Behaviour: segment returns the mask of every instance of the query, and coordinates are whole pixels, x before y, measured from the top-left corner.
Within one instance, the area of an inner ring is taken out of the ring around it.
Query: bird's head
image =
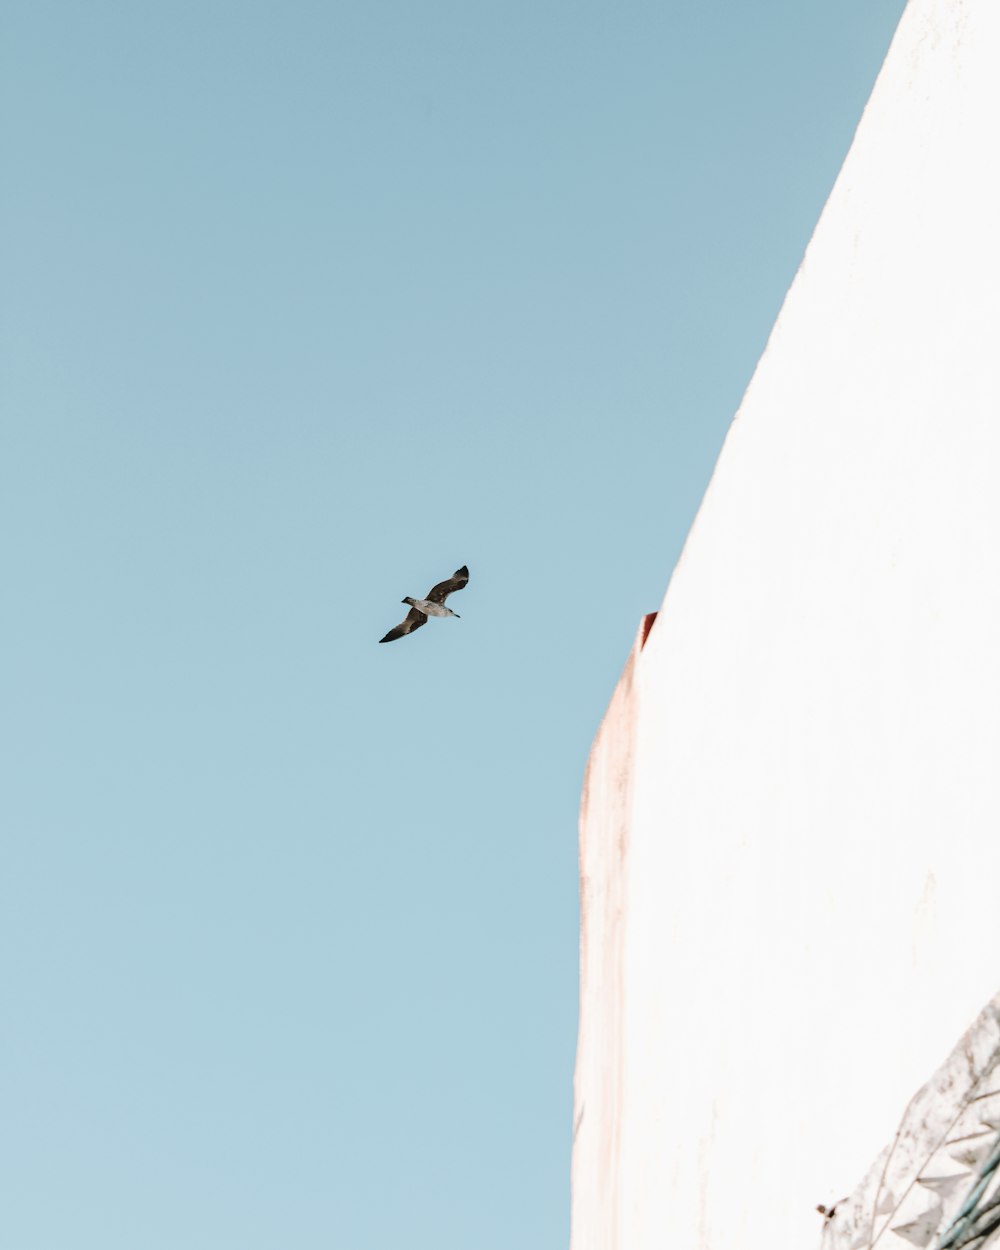
[[[413,603],[412,597],[405,597],[400,601],[404,604],[408,604],[408,605]]]

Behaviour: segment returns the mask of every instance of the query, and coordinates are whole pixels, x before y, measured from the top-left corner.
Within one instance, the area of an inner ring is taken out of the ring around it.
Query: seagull
[[[402,622],[387,633],[379,642],[384,643],[393,641],[410,633],[424,625],[429,616],[444,617],[452,616],[458,618],[458,615],[444,605],[448,595],[465,587],[469,580],[469,572],[467,566],[462,566],[450,578],[435,585],[428,593],[425,599],[404,598],[402,602],[411,606],[410,611]]]

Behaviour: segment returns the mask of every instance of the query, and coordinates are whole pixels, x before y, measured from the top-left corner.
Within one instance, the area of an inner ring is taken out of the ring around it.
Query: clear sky
[[[902,0],[567,1],[563,0],[6,1],[1,27],[3,400],[0,470],[2,741],[0,745],[0,1245],[10,1250],[543,1250],[566,1245],[577,993],[577,807],[586,753],[642,613],[657,608],[725,433],[845,152],[903,6]],[[376,642],[432,584],[467,562],[472,582],[452,603],[460,615],[385,647]]]

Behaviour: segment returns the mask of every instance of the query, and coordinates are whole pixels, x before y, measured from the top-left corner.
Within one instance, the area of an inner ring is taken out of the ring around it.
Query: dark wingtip
[[[462,575],[468,577],[469,571],[467,566],[463,565],[457,570],[457,574]]]

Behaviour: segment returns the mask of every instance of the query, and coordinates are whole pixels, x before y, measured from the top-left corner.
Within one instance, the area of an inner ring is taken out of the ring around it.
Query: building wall
[[[575,1086],[574,1148],[572,1169],[574,1241],[576,1245],[612,1250],[619,1244],[617,1190],[622,1079],[622,1039],[624,978],[625,879],[631,818],[635,735],[638,709],[636,673],[655,613],[643,619],[631,652],[593,746],[586,773],[580,811],[580,886],[581,898],[580,1025]]]
[[[814,1206],[841,1198],[892,1131],[900,1108],[1000,984],[1000,439],[1000,4],[995,0],[911,0],[846,161],[725,444],[709,489],[644,650],[634,653],[594,750],[591,775],[628,756],[628,802],[610,785],[590,786],[583,811],[585,955],[573,1173],[573,1250],[729,1250],[818,1244],[821,1221]]]

